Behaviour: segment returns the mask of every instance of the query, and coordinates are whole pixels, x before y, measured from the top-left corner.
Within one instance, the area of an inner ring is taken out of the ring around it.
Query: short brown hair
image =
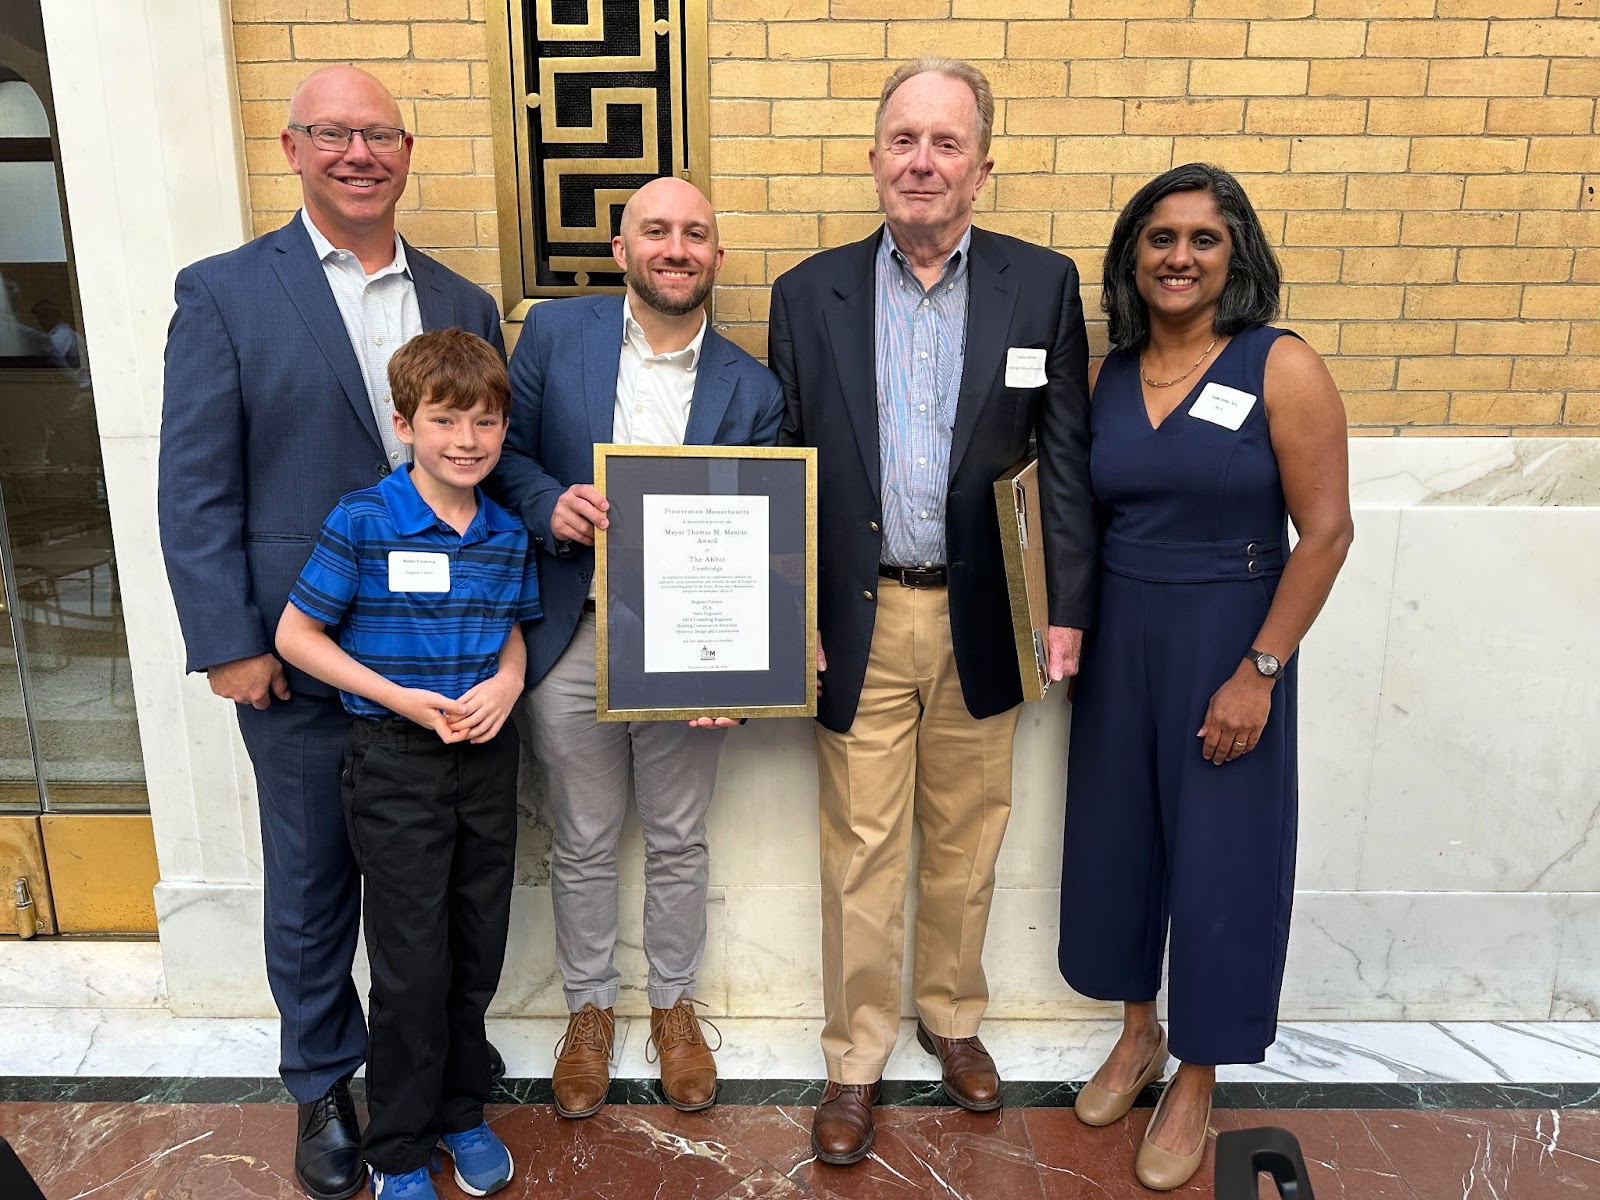
[[[387,368],[394,408],[409,424],[423,400],[430,400],[452,409],[469,410],[483,403],[503,417],[510,413],[510,392],[507,368],[500,352],[482,338],[456,327],[423,333],[406,342],[392,357]]]
[[[874,141],[881,137],[884,114],[891,97],[901,84],[918,75],[925,73],[939,74],[965,83],[973,93],[976,107],[975,130],[980,155],[987,155],[992,139],[995,105],[992,89],[984,73],[969,62],[937,55],[923,55],[898,67],[887,79],[882,90],[875,116]]]

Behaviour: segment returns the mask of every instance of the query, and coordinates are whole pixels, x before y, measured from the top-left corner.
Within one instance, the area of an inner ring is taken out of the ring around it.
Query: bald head
[[[295,89],[290,99],[288,118],[290,124],[311,124],[321,122],[346,123],[345,118],[333,115],[355,105],[368,112],[382,113],[377,123],[400,127],[403,123],[398,105],[384,84],[367,71],[350,65],[339,64],[318,69],[306,77]]]
[[[693,219],[709,228],[712,246],[717,244],[716,216],[708,199],[695,185],[679,178],[668,176],[655,179],[638,189],[624,206],[620,227],[622,236],[626,238],[637,228],[642,220],[649,218],[675,223]]]
[[[633,310],[637,313],[642,306],[667,319],[691,325],[701,319],[697,315],[711,292],[722,259],[715,214],[708,199],[696,186],[676,177],[661,177],[639,188],[623,208],[619,235],[612,241],[613,257],[622,269]]]
[[[324,236],[338,248],[355,252],[369,273],[393,260],[395,241],[394,212],[408,182],[412,137],[404,132],[401,111],[390,91],[372,74],[350,65],[333,65],[314,71],[296,87],[289,105],[288,125],[279,137],[289,168],[301,178],[304,213]],[[400,136],[386,135],[374,146],[368,137],[378,130],[400,130]]]

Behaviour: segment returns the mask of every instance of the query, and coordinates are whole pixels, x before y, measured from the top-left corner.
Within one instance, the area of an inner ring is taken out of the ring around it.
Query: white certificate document
[[[650,673],[769,670],[769,585],[768,496],[648,495],[643,496],[644,671]]]

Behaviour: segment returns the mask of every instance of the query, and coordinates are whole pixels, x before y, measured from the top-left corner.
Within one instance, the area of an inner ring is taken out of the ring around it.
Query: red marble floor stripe
[[[562,1121],[546,1106],[492,1108],[491,1119],[513,1150],[519,1169],[503,1200],[847,1200],[1149,1200],[1132,1175],[1133,1156],[1149,1113],[1139,1111],[1109,1129],[1080,1126],[1069,1109],[1027,1109],[978,1116],[953,1109],[880,1109],[878,1142],[871,1158],[849,1169],[815,1163],[809,1146],[809,1109],[725,1107],[694,1115],[641,1106],[613,1107],[584,1122]],[[1318,1200],[1527,1200],[1600,1194],[1600,1112],[1508,1110],[1457,1112],[1303,1110],[1263,1112],[1233,1110],[1214,1113],[1214,1131],[1271,1124],[1289,1129],[1302,1143]],[[0,1128],[52,1200],[288,1200],[300,1195],[292,1180],[294,1110],[289,1105],[0,1104]],[[1197,1177],[1174,1197],[1211,1197],[1211,1153]],[[436,1178],[444,1200],[462,1196],[446,1173]]]

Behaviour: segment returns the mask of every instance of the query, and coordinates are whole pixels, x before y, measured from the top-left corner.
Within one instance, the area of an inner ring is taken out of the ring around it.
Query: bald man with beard
[[[255,774],[260,808],[267,976],[281,1019],[281,1075],[300,1107],[295,1177],[315,1200],[350,1197],[367,1182],[348,1080],[366,1058],[367,1032],[351,973],[360,917],[360,882],[347,837],[340,788],[343,745],[350,723],[333,688],[281,662],[272,652],[276,623],[326,516],[341,496],[373,485],[408,460],[394,430],[387,361],[407,339],[424,331],[460,326],[504,350],[496,307],[488,294],[406,243],[395,231],[395,206],[406,186],[413,140],[393,97],[375,77],[351,66],[314,71],[295,90],[280,141],[290,170],[301,179],[303,207],[286,225],[235,249],[180,270],[167,346],[159,482],[161,544],[186,646],[187,670],[205,673],[213,693],[233,703]]]
[[[692,1005],[697,972],[705,944],[708,861],[705,827],[727,720],[603,722],[596,720],[595,530],[607,526],[607,502],[593,485],[593,445],[774,445],[783,408],[778,382],[762,365],[711,329],[704,309],[722,259],[713,208],[692,184],[667,176],[641,187],[625,206],[612,254],[625,273],[626,294],[556,300],[532,306],[510,361],[513,412],[501,461],[486,486],[492,495],[527,524],[538,558],[544,619],[527,624],[526,716],[553,830],[551,871],[557,954],[570,1016],[551,1079],[558,1113],[567,1118],[589,1117],[606,1102],[620,975],[613,962],[618,925],[618,841],[629,803],[637,809],[646,844],[644,936],[653,1043],[667,1100],[682,1111],[706,1109],[715,1099],[717,1070]]]

